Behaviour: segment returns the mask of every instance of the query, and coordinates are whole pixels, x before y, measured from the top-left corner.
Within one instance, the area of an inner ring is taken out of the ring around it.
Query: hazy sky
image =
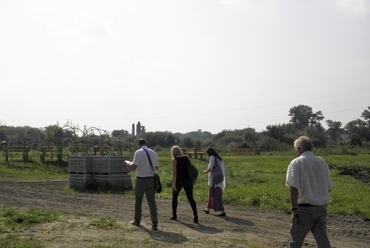
[[[268,125],[289,123],[289,109],[300,104],[311,106],[314,112],[321,111],[326,119],[321,123],[326,127],[325,120],[340,121],[344,124],[361,117],[361,113],[370,105],[370,0],[312,0],[308,1],[286,0],[176,0],[160,1],[151,0],[83,1],[34,1],[0,0],[0,125],[41,127],[58,124],[62,126],[68,122],[75,125],[99,128],[110,131],[123,129],[131,131],[131,125],[140,121],[147,131],[191,132],[200,129],[214,133],[227,129],[255,128],[259,133]]]

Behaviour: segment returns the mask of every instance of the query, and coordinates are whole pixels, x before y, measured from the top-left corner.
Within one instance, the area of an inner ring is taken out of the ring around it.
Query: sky
[[[312,108],[313,112],[321,111],[325,119],[320,123],[326,128],[325,120],[341,121],[342,126],[353,120],[361,118],[361,113],[370,106],[370,1],[366,0],[184,0],[82,1],[0,0],[0,125],[42,127],[56,124],[93,127],[109,131],[125,129],[131,132],[132,124],[140,122],[147,132],[165,131],[185,133],[199,130],[217,133],[226,130],[253,128],[258,132],[266,130],[266,126],[289,123],[289,111],[293,106],[306,105]]]

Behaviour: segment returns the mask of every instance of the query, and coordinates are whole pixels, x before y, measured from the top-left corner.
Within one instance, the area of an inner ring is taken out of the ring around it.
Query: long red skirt
[[[212,209],[215,211],[224,211],[224,208],[222,198],[222,190],[220,187],[216,187],[212,186],[211,188],[210,186],[208,202],[206,208],[211,209]]]

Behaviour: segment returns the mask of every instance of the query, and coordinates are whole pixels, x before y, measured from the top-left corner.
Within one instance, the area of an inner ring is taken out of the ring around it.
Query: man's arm
[[[290,186],[290,195],[291,209],[295,209],[297,208],[298,194],[298,189],[294,187]]]
[[[289,187],[290,191],[290,204],[292,208],[291,207],[292,215],[292,221],[298,222],[297,223],[298,225],[301,220],[297,212],[298,202],[298,189],[291,186]]]
[[[138,166],[137,164],[133,164],[133,162],[129,162],[131,161],[125,163],[133,170],[135,170],[139,167]]]
[[[290,186],[290,193],[291,211],[292,215],[291,216],[292,220],[295,221],[299,222],[299,218],[297,212],[297,208],[298,194],[299,192],[297,188]]]
[[[155,158],[153,162],[154,168],[156,172],[159,168],[159,159],[158,155],[154,152],[155,156]]]

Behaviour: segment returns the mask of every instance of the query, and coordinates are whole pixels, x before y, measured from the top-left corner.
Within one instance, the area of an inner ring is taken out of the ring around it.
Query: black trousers
[[[193,197],[193,185],[194,185],[192,181],[177,181],[176,184],[177,191],[173,190],[172,191],[172,213],[174,216],[178,216],[177,215],[178,197],[181,190],[183,187],[186,194],[188,200],[192,209],[193,213],[194,216],[198,216],[197,211],[196,203]]]

